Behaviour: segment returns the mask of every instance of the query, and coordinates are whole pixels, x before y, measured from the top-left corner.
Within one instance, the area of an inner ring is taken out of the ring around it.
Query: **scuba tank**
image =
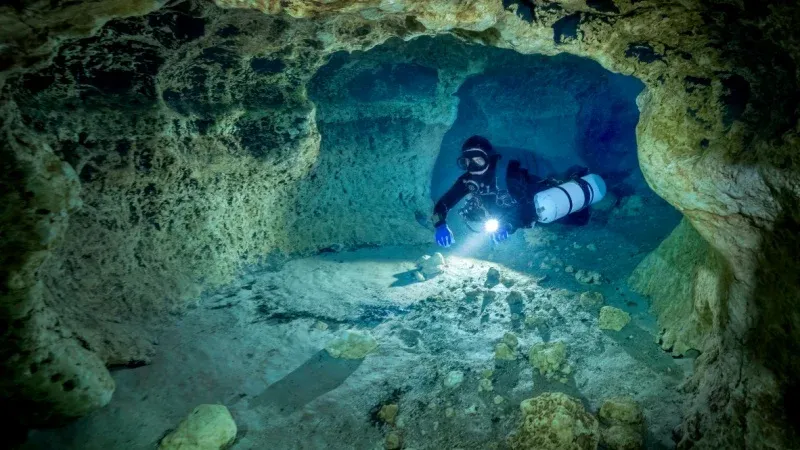
[[[560,185],[547,189],[536,194],[533,200],[538,222],[545,223],[550,223],[567,215],[581,210],[602,200],[606,194],[607,190],[605,182],[599,175],[589,174],[582,177],[571,180]]]

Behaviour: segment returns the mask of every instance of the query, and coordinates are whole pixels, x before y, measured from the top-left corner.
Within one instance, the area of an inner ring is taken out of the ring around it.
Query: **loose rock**
[[[611,450],[636,450],[642,448],[644,437],[644,416],[641,408],[632,398],[613,398],[605,401],[598,414],[603,428],[601,435],[603,443]]]
[[[643,444],[643,437],[641,433],[632,427],[620,425],[615,425],[610,427],[603,429],[601,433],[602,440],[605,446],[610,450],[638,450],[642,448]]]
[[[540,374],[549,379],[560,374],[558,374],[566,363],[566,344],[560,341],[549,343],[540,343],[533,346],[529,353],[529,362],[534,368],[539,370]]]
[[[378,414],[378,416],[381,420],[390,425],[394,425],[399,408],[397,404],[388,404],[382,406]]]
[[[418,270],[427,280],[439,274],[444,272],[446,263],[442,254],[437,252],[433,256],[427,255],[423,255],[416,263]]]
[[[587,413],[579,401],[562,393],[546,393],[537,397],[525,400],[520,405],[523,416],[518,432],[509,441],[509,445],[512,449],[527,450],[531,449],[542,450],[595,450],[599,442],[600,434],[597,419],[592,415]]]
[[[631,317],[628,313],[617,308],[609,306],[603,306],[600,311],[599,320],[599,327],[603,330],[608,330],[619,331],[630,322]]]
[[[402,448],[402,437],[399,432],[395,431],[391,431],[386,435],[385,446],[386,450],[396,450]]]
[[[578,270],[574,275],[576,280],[581,283],[586,284],[591,284],[598,285],[602,284],[603,277],[600,273],[593,271]]]
[[[176,429],[163,438],[159,444],[159,450],[184,450],[188,449],[205,450],[217,450],[225,448],[235,440],[237,432],[237,427],[227,408],[223,405],[203,404],[195,408],[187,418],[182,421]]]
[[[325,349],[333,358],[348,359],[362,359],[377,349],[378,344],[374,337],[369,333],[355,330],[345,330],[340,337],[330,342]]]
[[[633,399],[625,397],[607,399],[602,405],[599,412],[599,416],[602,422],[610,425],[617,424],[622,424],[635,425],[643,423],[644,418],[642,409]]]

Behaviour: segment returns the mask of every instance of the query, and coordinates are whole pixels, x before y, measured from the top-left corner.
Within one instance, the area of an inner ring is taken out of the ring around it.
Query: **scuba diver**
[[[567,170],[565,178],[570,180],[563,184],[554,179],[552,165],[528,151],[511,149],[496,150],[483,136],[472,136],[464,142],[457,163],[465,172],[445,194],[435,204],[433,217],[436,242],[443,247],[448,247],[454,243],[454,236],[446,222],[448,212],[467,196],[471,196],[459,212],[469,228],[474,231],[470,223],[480,222],[485,224],[485,231],[490,234],[494,242],[504,241],[519,228],[531,228],[535,222],[549,223],[569,215],[564,222],[575,225],[584,225],[589,219],[588,206],[602,199],[606,191],[605,184],[599,176],[589,173],[586,167],[574,166]]]

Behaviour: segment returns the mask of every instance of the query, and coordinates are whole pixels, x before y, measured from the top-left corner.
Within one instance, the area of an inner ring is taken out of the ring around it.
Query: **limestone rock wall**
[[[331,179],[315,181],[307,176],[314,167],[335,168],[337,159],[320,155],[315,105],[308,99],[307,84],[326,56],[338,50],[366,49],[389,38],[446,33],[471,41],[545,55],[567,52],[592,58],[610,70],[639,77],[647,87],[639,99],[641,115],[637,133],[640,165],[651,188],[683,212],[687,221],[678,232],[695,242],[707,241],[707,256],[677,257],[684,245],[674,238],[658,251],[681,264],[672,287],[652,290],[666,334],[702,347],[695,377],[687,387],[697,394],[678,433],[681,448],[793,448],[798,414],[791,406],[798,372],[795,354],[799,341],[797,268],[800,124],[798,120],[798,7],[787,1],[545,1],[346,1],[332,2],[215,0],[226,12],[206,3],[179,3],[144,16],[106,22],[112,17],[146,13],[158,4],[107,0],[90,2],[16,2],[0,6],[1,21],[12,31],[2,37],[3,164],[11,169],[3,173],[3,318],[17,326],[6,329],[2,353],[10,378],[3,387],[22,386],[20,397],[60,405],[54,410],[70,417],[105,402],[112,389],[100,364],[147,360],[148,344],[119,329],[138,330],[137,321],[181,308],[203,288],[225,279],[241,260],[254,259],[276,250],[297,250],[335,241],[389,243],[392,238],[341,231],[336,221],[295,235],[288,226],[331,211],[295,192],[315,193],[342,186]],[[63,376],[77,367],[67,349],[77,349],[86,371],[73,388],[54,391],[38,382],[28,362],[45,363]],[[672,305],[695,301],[683,295],[691,272],[695,286],[715,285],[703,308]],[[417,190],[406,208],[382,212],[389,223],[404,223],[422,204]],[[342,140],[348,125],[326,112],[320,124]],[[349,138],[339,141],[347,162],[366,142]],[[421,121],[415,130],[433,139],[445,123]],[[78,185],[65,160],[80,181],[79,202],[59,198]],[[704,325],[695,336],[683,332],[685,323]],[[425,170],[422,162],[402,174],[416,177]],[[692,311],[692,315],[675,320],[673,312]],[[410,227],[401,231],[408,237],[418,232]]]
[[[636,270],[629,281],[632,288],[653,298],[653,308],[659,315],[659,323],[662,329],[660,342],[663,348],[678,356],[683,355],[689,350],[705,349],[704,340],[712,330],[719,331],[727,320],[725,309],[711,307],[725,302],[728,294],[726,290],[731,283],[731,270],[718,253],[694,229],[685,219],[658,248],[646,257]],[[722,317],[714,316],[723,313]]]

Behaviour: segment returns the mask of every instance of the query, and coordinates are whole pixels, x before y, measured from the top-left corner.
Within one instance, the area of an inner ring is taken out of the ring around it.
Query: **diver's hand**
[[[500,225],[498,229],[492,235],[492,240],[497,243],[504,241],[509,238],[509,232],[508,227],[504,225]]]
[[[454,243],[454,237],[452,232],[446,224],[442,224],[437,226],[435,232],[435,236],[437,244],[443,247],[448,247]]]

